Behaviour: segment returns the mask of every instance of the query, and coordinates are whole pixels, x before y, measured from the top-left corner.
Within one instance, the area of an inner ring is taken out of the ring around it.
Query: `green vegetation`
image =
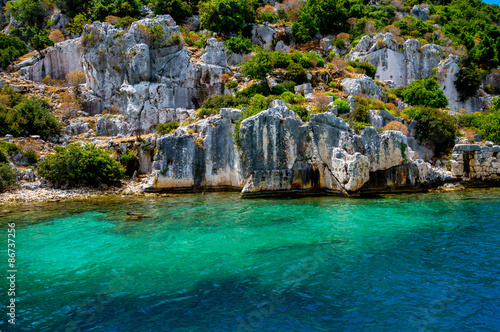
[[[36,97],[27,97],[18,93],[14,93],[11,89],[5,88],[0,91],[0,136],[10,134],[16,137],[28,135],[39,135],[45,139],[51,136],[56,136],[60,134],[62,127],[61,123],[57,120],[55,116],[52,112],[52,108],[46,100]]]
[[[163,123],[159,123],[156,128],[155,130],[159,135],[163,135],[172,133],[180,126],[179,122],[175,121],[171,121],[173,122]]]
[[[435,145],[436,152],[445,152],[454,145],[455,137],[457,133],[457,119],[446,112],[437,109],[426,107],[414,107],[403,110],[402,117],[412,119],[417,121],[417,137],[423,144],[427,144],[431,143]]]
[[[7,156],[11,156],[15,153],[19,153],[23,155],[26,159],[27,162],[32,165],[37,163],[39,156],[32,150],[25,151],[15,144],[10,142],[6,142],[0,141],[0,163],[3,162],[7,162]]]
[[[497,144],[500,144],[500,98],[496,97],[493,101],[493,104],[489,111],[489,112],[469,114],[463,114],[458,117],[458,123],[459,127],[464,128],[470,128],[477,129],[478,134],[480,134],[484,140],[492,141]]]
[[[337,106],[338,114],[342,114],[349,113],[350,109],[348,102],[346,100],[342,100],[338,99],[333,102],[334,103],[332,104]]]
[[[198,109],[198,114],[201,119],[204,116],[219,114],[221,108],[240,108],[249,104],[249,99],[243,96],[239,96],[235,97],[231,95],[213,95],[206,99],[199,110]]]
[[[235,81],[230,81],[226,83],[225,88],[230,90],[234,90],[238,87],[238,83]]]
[[[174,20],[179,24],[183,23],[188,17],[192,15],[194,7],[195,8],[198,1],[169,0],[153,0],[153,11],[155,15],[167,14],[171,15]]]
[[[252,43],[250,38],[244,37],[243,35],[239,34],[238,36],[234,37],[232,37],[224,42],[225,45],[228,51],[233,53],[240,54],[247,54],[251,52],[253,48],[253,43]]]
[[[455,82],[455,86],[460,95],[460,101],[464,102],[465,101],[476,94],[478,89],[482,82],[482,78],[483,74],[477,67],[471,65],[471,67],[462,67],[458,74],[457,80]]]
[[[430,107],[435,108],[442,108],[448,106],[448,101],[442,90],[441,90],[437,81],[433,78],[422,79],[413,81],[409,86],[403,89],[401,94],[404,101],[412,105],[417,106],[417,105]]]
[[[0,191],[4,190],[12,184],[16,182],[15,177],[15,172],[13,168],[6,162],[1,162],[0,160]]]
[[[214,32],[225,34],[242,32],[246,24],[255,22],[255,9],[251,0],[209,0],[200,2],[199,8],[201,27]]]
[[[364,73],[365,74],[373,79],[375,78],[376,73],[376,69],[372,64],[368,63],[359,62],[355,61],[348,61],[347,64],[352,67],[360,70],[360,73]]]
[[[246,62],[241,65],[241,73],[246,76],[250,76],[256,79],[265,79],[268,74],[271,73],[274,68],[271,54],[262,48],[258,48],[255,55],[247,62]]]
[[[101,184],[113,185],[117,184],[124,175],[124,170],[121,164],[109,156],[111,152],[98,148],[94,145],[87,144],[82,146],[77,144],[72,144],[65,147],[55,147],[55,153],[47,156],[42,160],[38,162],[38,174],[57,186],[61,186],[65,185],[72,186],[86,185],[95,187]]]
[[[301,84],[307,82],[307,73],[303,67],[299,64],[295,63],[293,63],[288,67],[288,71],[286,75],[287,79],[296,83],[297,84]]]
[[[298,105],[292,105],[290,109],[294,111],[301,119],[304,123],[308,122],[309,120],[310,115],[308,111],[304,106]]]
[[[14,60],[20,56],[24,55],[24,54],[28,53],[28,49],[25,43],[18,38],[13,36],[6,35],[0,32],[0,68],[5,68]]]

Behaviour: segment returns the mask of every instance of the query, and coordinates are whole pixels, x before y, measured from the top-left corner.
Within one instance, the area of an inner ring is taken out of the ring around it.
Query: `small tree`
[[[245,63],[241,66],[241,70],[242,74],[246,76],[250,76],[256,79],[265,79],[267,75],[273,71],[273,66],[271,54],[267,52],[262,48],[259,48],[256,53],[254,57],[249,61]]]
[[[69,87],[70,86],[77,86],[86,82],[85,74],[82,71],[78,70],[74,70],[66,75],[66,81]]]
[[[100,184],[105,184],[112,185],[117,184],[124,174],[124,170],[120,163],[110,157],[111,152],[98,148],[94,145],[87,144],[82,146],[77,144],[72,144],[65,147],[55,147],[56,153],[48,155],[38,163],[38,174],[57,186],[67,185],[72,186],[83,185],[87,185],[96,187]]]
[[[404,101],[412,105],[419,105],[431,107],[436,108],[440,108],[448,106],[448,101],[442,90],[441,90],[437,81],[433,78],[427,78],[425,79],[417,80],[412,82],[407,88],[403,90],[402,95]]]
[[[255,22],[255,11],[250,0],[211,0],[200,3],[200,21],[202,27],[211,31],[226,34],[233,32],[241,32],[246,24]]]

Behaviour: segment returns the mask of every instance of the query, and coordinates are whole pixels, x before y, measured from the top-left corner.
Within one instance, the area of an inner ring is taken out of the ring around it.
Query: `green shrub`
[[[82,33],[84,26],[88,24],[91,24],[91,20],[83,13],[80,13],[75,16],[70,23],[68,23],[66,28],[69,33],[74,34],[78,34]]]
[[[134,171],[138,171],[140,167],[140,163],[138,158],[137,157],[137,151],[133,150],[135,151],[128,152],[124,154],[120,157],[120,161],[121,165],[125,168],[125,175],[131,177],[136,172]]]
[[[325,63],[321,56],[314,52],[310,52],[306,53],[302,53],[298,62],[301,65],[305,68],[322,67],[324,67]]]
[[[417,120],[417,137],[423,144],[434,143],[436,147],[436,152],[443,152],[454,145],[454,142],[457,131],[457,119],[446,112],[437,109],[425,107],[416,107],[403,110],[402,117]]]
[[[291,108],[301,119],[304,123],[308,122],[309,120],[309,112],[304,106],[296,105],[292,105]]]
[[[267,75],[273,71],[273,66],[271,54],[267,52],[262,48],[259,48],[256,53],[254,57],[252,57],[248,62],[241,64],[241,73],[246,76],[250,76],[256,79],[265,79]]]
[[[234,81],[228,81],[225,86],[227,89],[232,90],[236,89],[238,86],[238,82]]]
[[[62,124],[56,118],[52,112],[52,108],[45,99],[41,99],[37,97],[26,97],[9,89],[4,88],[0,92],[0,100],[3,104],[0,108],[0,135],[3,136],[7,134],[11,134],[16,137],[28,135],[39,135],[45,139],[49,136],[56,136],[60,134],[62,129]]]
[[[37,162],[39,158],[38,154],[34,151],[33,150],[29,150],[25,152],[24,151],[24,155],[27,159],[28,163],[32,165],[37,163]]]
[[[201,27],[214,32],[225,34],[241,32],[246,24],[255,22],[255,10],[253,6],[253,2],[249,0],[213,0],[201,2],[199,7]]]
[[[4,163],[0,162],[0,191],[4,190],[12,184],[16,182],[15,177],[15,172],[11,166],[7,163],[3,162]]]
[[[351,129],[355,130],[358,133],[366,127],[370,126],[370,124],[363,122],[354,122],[352,123],[351,124]]]
[[[277,51],[271,53],[271,58],[273,65],[274,68],[281,68],[286,69],[292,62],[292,61],[288,55],[284,53]]]
[[[500,144],[500,108],[496,105],[500,100],[498,97],[493,100],[493,105],[489,112],[469,114],[463,114],[459,115],[458,119],[458,123],[459,127],[464,128],[473,128],[477,129],[477,132],[481,135],[483,139],[495,142],[496,144]]]
[[[159,123],[156,128],[155,130],[159,135],[163,135],[172,133],[180,126],[179,122],[175,121],[171,121],[173,122],[163,123]]]
[[[286,92],[288,92],[290,91],[283,86],[284,85],[279,84],[273,87],[272,86],[271,93],[274,95],[280,95]]]
[[[296,83],[294,81],[288,80],[286,80],[282,82],[281,85],[287,89],[289,91],[293,93],[295,92],[294,87],[295,89]]]
[[[376,69],[372,64],[368,63],[359,62],[353,61],[348,61],[347,64],[352,67],[355,68],[359,68],[363,70],[365,74],[373,79],[375,78],[376,73]]]
[[[278,15],[279,20],[286,21],[288,19],[288,15],[287,11],[283,8],[278,8],[277,13],[277,17]]]
[[[234,108],[241,107],[245,106],[249,104],[249,100],[246,96],[242,96],[239,91],[236,96],[228,95],[215,95],[211,96],[205,100],[198,112],[199,117],[211,115],[219,114],[221,108]]]
[[[126,28],[130,26],[133,22],[137,21],[137,18],[132,17],[128,16],[126,16],[121,18],[120,18],[117,25],[120,28]]]
[[[91,3],[91,10],[92,16],[95,21],[104,21],[108,15],[113,15],[119,17],[139,17],[141,14],[141,8],[142,4],[141,0],[93,0]]]
[[[251,52],[253,48],[253,44],[250,38],[244,37],[244,36],[240,34],[236,37],[232,37],[224,42],[225,45],[228,50],[229,51],[233,53],[240,54],[247,54]]]
[[[24,54],[28,53],[28,49],[25,43],[18,38],[13,36],[5,35],[4,33],[0,33],[0,68],[5,68],[14,60],[20,56],[24,55]]]
[[[169,14],[175,21],[179,25],[183,23],[188,17],[192,15],[192,8],[188,1],[178,0],[153,0],[153,13],[156,15]]]
[[[345,114],[350,112],[350,108],[349,103],[345,100],[338,99],[333,102],[333,105],[336,105],[338,110],[338,114]]]
[[[261,23],[262,22],[266,22],[273,23],[277,21],[278,19],[278,17],[274,14],[270,12],[263,12],[259,14]]]
[[[110,157],[111,152],[98,148],[94,145],[87,144],[82,146],[77,144],[71,144],[66,147],[54,147],[56,152],[47,156],[38,162],[38,174],[57,186],[67,185],[70,186],[87,185],[96,187],[100,184],[115,185],[124,176],[124,170],[120,163]]]
[[[482,75],[480,70],[476,68],[462,67],[458,73],[457,78],[455,82],[455,86],[460,96],[460,101],[464,102],[469,98],[474,96],[477,92],[482,82]]]
[[[260,83],[256,83],[248,87],[241,91],[238,91],[236,94],[237,97],[245,97],[250,98],[257,94],[261,94],[262,95],[267,96],[271,94],[271,91],[268,86],[266,82],[262,82]]]
[[[431,107],[436,108],[446,107],[448,105],[448,101],[442,90],[441,90],[437,81],[433,78],[422,79],[413,81],[408,87],[403,90],[402,94],[403,100],[411,105],[418,105]]]
[[[337,38],[337,40],[336,38],[333,45],[337,48],[340,49],[343,49],[345,46],[345,41],[343,39],[339,38]]]
[[[307,82],[307,73],[303,67],[299,64],[297,63],[293,63],[289,65],[287,74],[286,75],[287,79],[292,81],[296,83],[297,84],[301,84]]]

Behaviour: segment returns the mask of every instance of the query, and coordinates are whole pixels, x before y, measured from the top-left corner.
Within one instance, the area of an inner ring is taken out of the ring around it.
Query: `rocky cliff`
[[[377,70],[376,79],[383,81],[391,81],[397,86],[405,86],[416,80],[433,76],[435,68],[440,86],[449,101],[449,107],[453,112],[464,108],[469,112],[483,111],[484,99],[479,94],[462,102],[456,89],[454,83],[460,70],[458,63],[458,57],[451,55],[445,59],[444,47],[433,44],[421,45],[417,39],[408,39],[403,45],[399,45],[392,33],[380,33],[372,37],[368,35],[363,36],[357,45],[352,50],[346,59],[368,62],[375,66]]]
[[[90,91],[88,97],[99,110],[117,108],[124,113],[129,125],[131,134],[150,132],[161,120],[163,112],[180,108],[190,109],[198,108],[207,96],[223,92],[222,76],[226,69],[227,61],[223,44],[211,38],[208,42],[204,53],[199,60],[191,57],[191,53],[182,45],[179,28],[169,15],[134,22],[128,30],[121,30],[107,23],[96,23],[85,27],[82,38],[84,49],[82,60]]]
[[[346,195],[357,192],[401,190],[410,186],[414,188],[452,180],[451,173],[437,170],[421,160],[414,160],[413,153],[408,146],[406,137],[397,131],[387,131],[379,134],[375,128],[367,127],[358,135],[341,119],[330,113],[312,114],[309,123],[303,123],[293,111],[289,110],[284,102],[277,100],[272,102],[269,109],[241,121],[242,111],[234,109],[222,109],[221,114],[178,129],[174,134],[162,136],[157,139],[157,153],[154,158],[153,171],[147,191],[213,189],[228,188],[241,190],[243,196],[269,194],[325,192]]]

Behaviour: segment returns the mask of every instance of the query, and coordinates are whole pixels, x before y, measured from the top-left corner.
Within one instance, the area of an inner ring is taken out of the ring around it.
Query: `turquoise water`
[[[500,189],[450,193],[388,196],[366,199],[325,197],[243,200],[234,194],[183,195],[163,198],[113,199],[26,207],[2,217],[2,239],[7,239],[5,222],[17,221],[17,306],[18,322],[14,330],[23,331],[500,331]],[[126,220],[127,210],[152,214],[150,219]],[[2,306],[7,303],[6,290],[8,285],[5,278],[2,284]],[[2,245],[0,253],[6,267],[6,245]],[[3,319],[2,332],[9,328]]]

